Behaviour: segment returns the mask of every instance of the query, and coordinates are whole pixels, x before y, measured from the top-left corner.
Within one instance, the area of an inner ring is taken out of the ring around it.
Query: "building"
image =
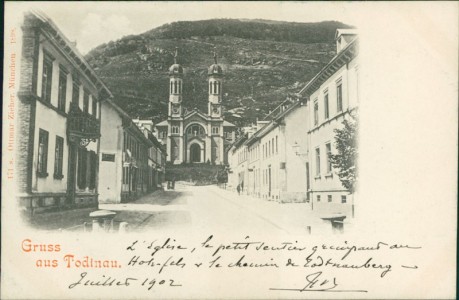
[[[141,124],[133,121],[129,115],[125,112],[111,100],[107,100],[102,105],[101,135],[100,160],[99,201],[102,203],[118,203],[132,201],[145,194],[153,191],[160,187],[164,177],[164,169],[165,159],[162,146],[148,129]]]
[[[17,151],[16,168],[18,175],[18,190],[21,206],[33,213],[47,210],[88,206],[98,206],[98,162],[100,142],[100,126],[101,114],[100,103],[111,97],[111,93],[78,51],[49,18],[39,13],[26,13],[22,27],[22,45],[18,109]]]
[[[355,30],[347,29],[343,30],[338,29],[336,33],[337,54],[300,92],[301,96],[306,99],[308,110],[308,129],[307,133],[309,146],[308,159],[311,166],[310,170],[311,186],[309,194],[314,209],[326,213],[341,213],[347,216],[353,215],[354,206],[353,201],[353,196],[345,189],[330,162],[330,153],[336,153],[334,140],[335,134],[334,130],[341,127],[344,119],[349,118],[351,113],[357,108],[359,99],[358,86],[359,81],[358,74],[358,40]]]
[[[166,146],[167,156],[167,161],[174,164],[189,163],[207,163],[222,164],[227,161],[225,147],[235,141],[235,136],[236,126],[228,122],[223,119],[222,93],[223,87],[223,69],[217,62],[216,54],[214,54],[215,63],[208,68],[208,84],[209,88],[208,101],[208,110],[207,114],[202,112],[197,109],[189,110],[185,110],[182,103],[182,90],[184,79],[184,71],[181,65],[177,63],[177,49],[174,58],[174,63],[169,70],[169,96],[168,119],[157,124],[156,127],[160,138]]]
[[[153,146],[149,148],[148,153],[149,176],[148,191],[153,191],[162,188],[162,185],[165,180],[165,166],[166,160],[165,145],[161,144],[157,138],[154,132],[154,125],[153,121],[149,120],[144,120],[134,119],[133,121],[139,128],[144,134],[146,138],[153,142]]]
[[[296,100],[288,99],[276,108],[268,117],[273,120],[258,122],[252,129],[247,131],[246,137],[237,141],[230,150],[229,157],[237,154],[237,158],[231,157],[231,161],[237,162],[229,167],[235,166],[236,174],[229,177],[237,176],[237,183],[244,186],[244,194],[252,195],[260,198],[282,202],[303,202],[307,201],[308,180],[306,171],[308,167],[306,153],[307,149],[306,130],[304,126],[304,121],[307,116],[307,109],[303,102]],[[234,177],[230,180],[234,182]]]
[[[229,186],[244,185],[244,193],[265,199],[283,202],[307,202],[313,210],[323,214],[340,214],[348,216],[353,215],[353,196],[343,186],[330,161],[330,154],[336,153],[334,142],[335,134],[334,130],[341,127],[343,122],[358,106],[358,40],[354,29],[336,30],[337,55],[299,92],[296,99],[288,99],[267,116],[267,121],[260,123],[233,144],[228,153],[228,160],[230,164]]]

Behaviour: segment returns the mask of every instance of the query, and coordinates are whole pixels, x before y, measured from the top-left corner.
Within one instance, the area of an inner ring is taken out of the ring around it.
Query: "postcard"
[[[5,2],[2,144],[1,299],[456,299],[458,67],[458,4],[454,2],[173,2]]]

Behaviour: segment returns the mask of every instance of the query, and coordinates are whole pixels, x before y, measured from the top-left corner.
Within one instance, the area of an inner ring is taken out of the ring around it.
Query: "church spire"
[[[216,47],[214,47],[213,56],[215,65],[216,64],[218,64],[217,60],[217,56]]]
[[[177,64],[178,51],[178,47],[175,47],[174,60],[174,64]]]

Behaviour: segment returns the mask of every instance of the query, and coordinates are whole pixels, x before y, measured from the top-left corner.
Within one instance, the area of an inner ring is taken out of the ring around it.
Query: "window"
[[[62,179],[63,177],[62,170],[63,172],[63,156],[64,144],[64,140],[61,136],[56,136],[55,152],[54,173],[54,178],[57,179]]]
[[[65,112],[66,102],[66,93],[67,77],[67,73],[62,69],[60,69],[59,79],[58,96],[58,109],[61,111]]]
[[[48,175],[47,170],[48,145],[48,141],[49,133],[43,129],[39,129],[38,153],[38,161],[37,170],[38,176],[42,177],[46,177]]]
[[[73,84],[72,97],[72,102],[78,106],[79,104],[79,88],[80,88],[78,83],[74,82]]]
[[[213,126],[212,129],[212,134],[218,134],[219,132],[219,127],[215,126]]]
[[[332,202],[332,195],[328,195],[328,202]]]
[[[51,101],[52,78],[53,63],[53,59],[48,55],[45,52],[44,57],[43,64],[42,85],[42,100],[47,102],[50,103]]]
[[[316,154],[316,176],[319,176],[320,174],[320,148],[316,148],[315,150]]]
[[[276,153],[278,153],[278,136],[276,136]]]
[[[201,125],[195,124],[190,126],[187,129],[187,134],[195,136],[198,135],[204,135],[205,133],[204,129]]]
[[[314,125],[318,125],[319,120],[318,109],[318,102],[319,101],[315,100],[314,105]]]
[[[83,111],[86,113],[88,113],[89,107],[89,93],[85,90],[84,89],[83,100]]]
[[[324,118],[327,119],[329,118],[329,96],[327,91],[324,95]]]
[[[172,126],[172,128],[171,129],[173,134],[179,134],[179,126]]]
[[[327,165],[327,173],[331,173],[332,169],[331,156],[332,156],[331,151],[331,145],[332,144],[328,143],[326,145],[326,149]]]
[[[92,97],[92,111],[93,117],[94,115],[97,119],[97,114],[98,102],[96,98],[94,97]]]
[[[347,203],[347,199],[346,195],[342,195],[341,198],[341,203]]]
[[[171,80],[170,85],[170,92],[172,95],[173,91],[173,83]]]
[[[320,202],[321,198],[321,196],[319,195],[316,196],[317,202]]]
[[[123,178],[122,180],[123,184],[127,184],[129,183],[128,179],[129,181],[129,167],[123,167]]]
[[[272,138],[272,154],[276,153],[274,151],[275,148],[273,147],[275,147],[274,142],[274,138]]]
[[[342,95],[342,83],[340,80],[337,84],[337,91],[336,89],[337,95],[337,112],[341,112],[343,110]]]

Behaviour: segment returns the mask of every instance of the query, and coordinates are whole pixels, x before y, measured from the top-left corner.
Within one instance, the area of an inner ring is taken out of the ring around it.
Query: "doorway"
[[[190,161],[193,163],[201,162],[201,148],[199,144],[194,144],[190,146]]]

